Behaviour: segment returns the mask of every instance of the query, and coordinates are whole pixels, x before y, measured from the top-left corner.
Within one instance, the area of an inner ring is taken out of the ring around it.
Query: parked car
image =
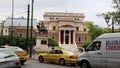
[[[19,59],[18,56],[13,52],[15,51],[8,50],[10,49],[0,48],[0,68],[21,68],[21,64]]]
[[[43,62],[46,61],[58,63],[61,65],[69,64],[74,65],[76,64],[76,55],[73,53],[67,50],[62,49],[58,50],[56,49],[54,50],[49,51],[51,52],[45,53],[40,53],[38,58],[39,62]]]
[[[27,61],[29,57],[27,52],[21,48],[16,46],[3,46],[3,47],[11,49],[12,51],[16,51],[15,52],[19,58],[22,65]]]

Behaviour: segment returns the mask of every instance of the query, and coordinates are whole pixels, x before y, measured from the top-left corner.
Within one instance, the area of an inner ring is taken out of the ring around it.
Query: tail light
[[[17,64],[15,65],[21,65],[21,62],[19,61],[15,63]]]
[[[70,59],[74,59],[75,57],[74,56],[70,56]]]
[[[26,52],[26,56],[27,55],[30,53]]]

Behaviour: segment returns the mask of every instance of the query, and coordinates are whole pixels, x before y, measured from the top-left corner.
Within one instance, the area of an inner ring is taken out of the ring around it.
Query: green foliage
[[[116,10],[120,10],[120,0],[113,0],[113,8],[118,9]]]
[[[3,45],[8,44],[9,38],[8,36],[2,36],[1,34],[0,39],[0,45]]]
[[[99,16],[104,17],[102,18],[109,17],[112,21],[113,19],[114,24],[112,24],[120,27],[120,19],[119,21],[120,15],[120,0],[112,0],[112,8],[114,8],[116,10],[111,12],[112,11],[110,11],[100,14],[96,15]],[[107,24],[109,28],[111,25],[111,24]],[[108,22],[110,22],[109,20]]]
[[[83,48],[85,48],[92,42],[89,40],[87,41],[85,41],[82,45]]]
[[[32,37],[32,40],[29,36],[28,41],[28,46],[32,45],[36,45],[36,37]]]
[[[105,30],[97,25],[94,25],[93,22],[89,22],[88,25],[89,32],[88,30],[88,32],[91,38],[91,40],[85,41],[82,45],[82,47],[86,48],[91,42],[92,41],[105,32],[109,32],[110,29],[105,29]]]
[[[56,46],[59,46],[58,42],[54,39],[50,38],[48,38],[48,46],[54,46],[52,47]]]
[[[20,36],[18,37],[17,37],[16,41],[16,45],[24,49],[27,49],[30,45],[34,45],[32,46],[36,45],[36,37],[32,37],[32,39],[30,38],[28,38],[28,45],[26,45],[27,41],[26,42],[26,38]]]
[[[18,36],[17,38],[16,36],[15,42],[17,43],[14,45],[22,48],[24,49],[28,46],[25,45],[26,43],[25,39],[26,40],[24,37]]]
[[[89,31],[88,32],[91,38],[91,42],[92,41],[98,37],[99,35],[103,34],[103,32],[102,27],[101,29],[98,25],[94,25],[91,21],[90,23],[89,21],[88,26]]]
[[[105,33],[111,33],[112,32],[111,28],[104,28],[103,31]]]
[[[8,45],[12,46],[16,46],[20,47],[24,49],[28,48],[30,45],[36,45],[36,37],[32,37],[32,39],[31,41],[29,37],[28,41],[29,39],[28,45],[26,45],[26,38],[19,36],[12,36],[12,39],[11,36],[2,36],[1,34],[0,38],[1,40],[0,41],[0,45],[10,44]]]
[[[36,37],[32,37],[32,45],[36,45]]]

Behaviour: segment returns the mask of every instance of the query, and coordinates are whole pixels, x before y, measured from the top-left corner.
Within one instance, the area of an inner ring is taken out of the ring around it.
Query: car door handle
[[[101,55],[103,53],[97,52],[99,53],[95,53]]]

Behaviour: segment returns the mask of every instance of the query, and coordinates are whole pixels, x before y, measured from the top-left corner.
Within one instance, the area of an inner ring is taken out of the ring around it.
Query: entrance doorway
[[[67,34],[65,37],[65,44],[69,44],[69,36]]]

